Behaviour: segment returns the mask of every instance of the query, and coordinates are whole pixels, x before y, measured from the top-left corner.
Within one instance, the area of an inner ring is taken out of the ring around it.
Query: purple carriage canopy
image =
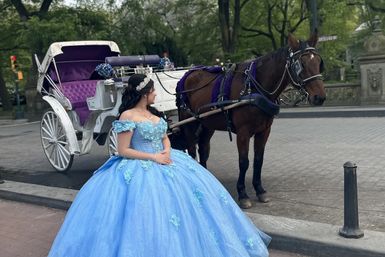
[[[39,76],[36,90],[45,95],[51,85],[49,81],[51,79],[54,83],[59,85],[63,82],[67,82],[87,80],[91,80],[96,78],[92,78],[96,66],[101,63],[104,63],[106,57],[114,56],[118,56],[120,52],[119,48],[115,42],[111,41],[70,41],[66,42],[56,42],[50,45],[44,58],[41,64],[38,62],[39,70]]]

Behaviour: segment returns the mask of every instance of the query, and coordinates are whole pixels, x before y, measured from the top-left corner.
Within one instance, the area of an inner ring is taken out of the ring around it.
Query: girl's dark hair
[[[136,91],[137,85],[138,87],[141,82],[143,82],[146,77],[146,75],[142,74],[134,74],[129,78],[128,82],[128,86],[124,91],[122,95],[122,102],[119,108],[119,111],[118,120],[120,116],[124,111],[134,108],[137,105],[143,95],[145,95],[150,92],[154,89],[154,84],[153,80],[150,79],[146,86],[138,91],[137,89]],[[159,117],[163,117],[164,115],[155,108],[147,105],[147,109],[153,114]]]

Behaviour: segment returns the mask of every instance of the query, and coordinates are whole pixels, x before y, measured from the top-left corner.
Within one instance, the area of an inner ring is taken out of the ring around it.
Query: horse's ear
[[[309,46],[314,47],[315,47],[317,43],[319,38],[318,36],[318,32],[317,28],[316,28],[308,40],[308,42]]]
[[[288,43],[289,47],[295,51],[296,50],[299,48],[299,42],[295,37],[295,36],[290,33],[288,35]]]

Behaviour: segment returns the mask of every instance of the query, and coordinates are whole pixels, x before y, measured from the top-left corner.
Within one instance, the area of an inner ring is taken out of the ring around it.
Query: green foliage
[[[278,1],[278,0],[271,1],[265,0],[251,0],[242,8],[241,19],[242,30],[240,36],[237,54],[232,56],[232,59],[239,60],[252,57],[256,55],[262,55],[282,47],[286,46],[286,39],[289,32],[293,33],[299,38],[308,37],[308,23],[306,15],[305,17],[306,10],[303,5],[303,1],[293,0]]]
[[[229,55],[223,53],[218,18],[218,6],[216,0],[126,0],[122,1],[78,0],[73,6],[65,6],[62,1],[55,1],[45,16],[32,16],[26,21],[21,21],[15,9],[4,7],[10,4],[10,0],[0,1],[1,20],[0,49],[1,64],[6,81],[11,81],[12,77],[9,70],[9,55],[16,54],[21,68],[26,74],[32,64],[31,55],[36,53],[42,58],[51,43],[57,41],[80,40],[112,40],[118,43],[123,55],[140,54],[161,54],[165,51],[169,52],[171,59],[179,66],[194,64],[214,64],[217,57],[224,61],[229,58],[233,61],[240,61],[260,55],[286,45],[286,35],[292,31],[297,38],[306,39],[309,35],[309,15],[304,0],[255,0],[241,1],[244,5],[241,10],[241,28],[235,54]],[[336,35],[338,40],[321,42],[318,46],[326,65],[327,71],[346,66],[345,53],[348,47],[354,57],[358,55],[365,37],[371,30],[354,33],[358,25],[371,19],[375,14],[379,14],[381,19],[385,19],[384,13],[369,8],[370,1],[379,7],[385,0],[375,1],[365,0],[359,5],[349,5],[349,0],[339,1],[317,1],[320,19],[320,36]],[[26,1],[29,12],[37,12],[42,1]],[[230,0],[230,7],[234,8],[234,0]]]
[[[13,8],[7,8],[1,12],[3,19],[0,20],[1,32],[0,39],[0,53],[1,63],[5,80],[11,83],[14,79],[14,75],[10,69],[9,60],[9,55],[16,55],[18,59],[19,69],[24,72],[24,77],[27,78],[32,64],[32,55],[36,53],[42,60],[46,51],[51,43],[59,41],[104,39],[111,40],[110,17],[107,15],[105,10],[95,8],[81,7],[76,8],[59,5],[55,5],[47,14],[42,17],[36,15],[31,17],[25,21],[21,20]],[[37,11],[39,7],[38,1],[34,1],[37,3],[32,3],[27,7],[30,12]],[[26,78],[21,83],[22,88],[25,83]],[[36,76],[36,74],[31,74],[31,76]]]
[[[346,65],[345,61],[347,45],[349,45],[352,41],[352,36],[359,23],[359,18],[357,9],[347,5],[346,1],[332,2],[334,1],[323,1],[322,8],[319,13],[321,18],[321,27],[320,36],[337,36],[336,40],[320,42],[318,45],[320,52],[324,58],[325,64],[328,70],[340,67],[344,67]],[[348,19],[345,17],[351,17]]]
[[[130,54],[140,54],[144,53],[161,55],[163,51],[169,52],[172,60],[179,66],[186,65],[189,63],[205,63],[212,62],[220,48],[218,34],[217,15],[215,6],[212,2],[202,1],[188,1],[184,0],[174,1],[146,1],[126,0],[115,15],[120,18],[116,23],[113,36],[119,44],[123,53]]]

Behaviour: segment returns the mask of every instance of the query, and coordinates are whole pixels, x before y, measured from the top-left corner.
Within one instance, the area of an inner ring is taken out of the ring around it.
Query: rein
[[[181,95],[185,93],[194,92],[199,90],[207,86],[213,81],[220,75],[220,73],[215,76],[215,77],[211,79],[206,83],[202,86],[197,88],[186,90],[174,93],[169,92],[164,86],[160,79],[159,78],[159,77],[156,72],[155,74],[156,76],[158,81],[163,89],[169,94],[171,95],[175,95],[176,96]],[[169,77],[171,77],[170,75]]]
[[[271,92],[268,91],[252,76],[251,71],[252,67],[254,64],[254,62],[251,63],[249,67],[244,72],[244,73],[247,77],[247,81],[248,80],[252,81],[254,86],[257,90],[258,92],[262,94],[261,91],[266,94],[270,96],[274,95],[278,90],[281,86],[285,76],[288,66],[288,62],[287,60],[285,67],[285,69],[282,75],[279,83],[277,87]],[[252,92],[248,92],[249,95]],[[248,81],[245,83],[248,84]]]

